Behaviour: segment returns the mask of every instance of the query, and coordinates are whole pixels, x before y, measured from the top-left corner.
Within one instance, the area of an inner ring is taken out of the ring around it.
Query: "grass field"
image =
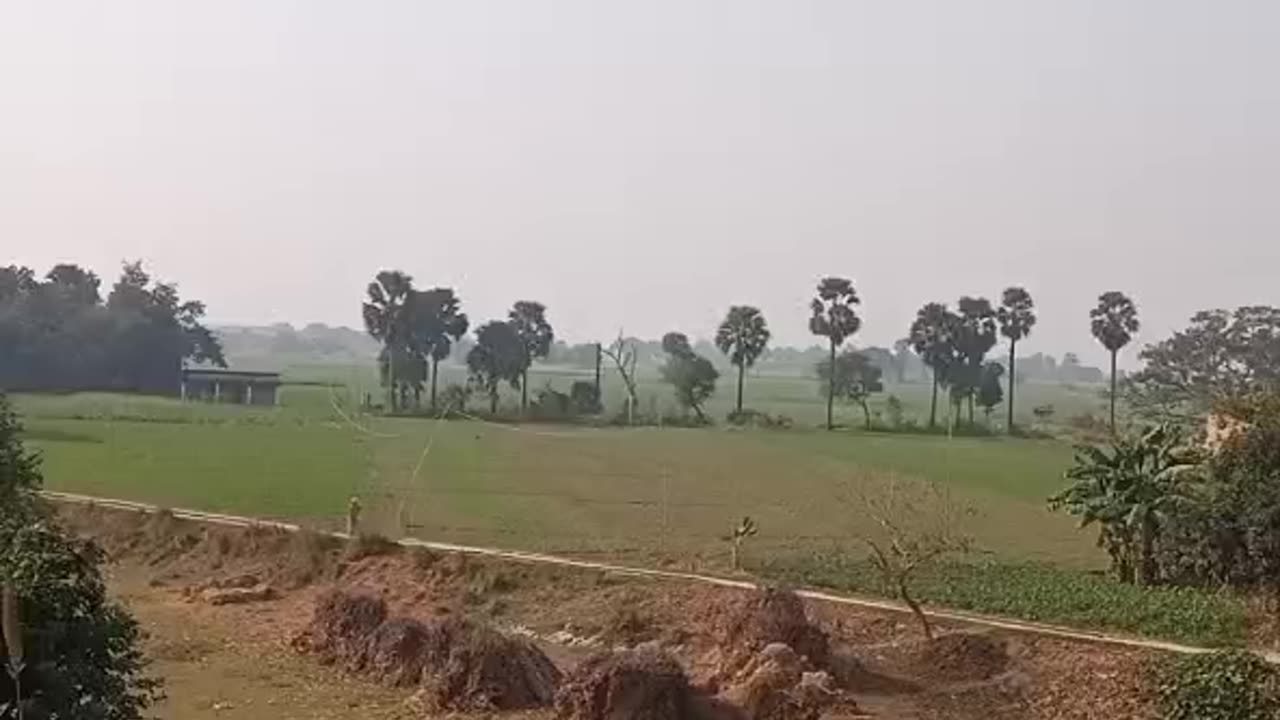
[[[179,403],[166,399],[108,395],[20,396],[16,400],[33,444],[43,451],[49,488],[338,525],[351,495],[361,496],[367,523],[390,535],[399,532],[476,543],[647,559],[658,555],[716,565],[726,558],[725,536],[740,517],[750,514],[762,529],[749,552],[816,551],[851,542],[868,524],[858,494],[890,478],[939,480],[952,490],[957,500],[978,510],[970,529],[991,557],[1093,568],[1101,560],[1089,537],[1076,531],[1070,519],[1046,512],[1043,499],[1057,489],[1071,450],[1061,442],[820,431],[804,427],[786,431],[654,428],[622,429],[500,425],[477,422],[360,416],[348,422],[332,410],[330,398],[353,394],[318,386],[285,387],[282,407],[264,409]]]

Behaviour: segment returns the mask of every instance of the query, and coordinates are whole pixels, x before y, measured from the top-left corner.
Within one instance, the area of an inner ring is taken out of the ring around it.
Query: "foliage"
[[[891,394],[886,398],[885,407],[885,412],[888,418],[890,428],[897,429],[903,427],[904,417],[904,409],[902,401],[895,394]]]
[[[466,334],[469,328],[469,318],[461,310],[460,300],[453,289],[436,287],[425,291],[415,291],[409,297],[407,305],[411,330],[410,337],[410,347],[417,365],[424,366],[427,359],[431,362],[431,406],[434,411],[437,406],[436,388],[439,362],[449,357],[454,345]]]
[[[974,398],[982,379],[983,364],[987,353],[996,344],[998,327],[996,312],[988,299],[965,296],[958,302],[958,318],[952,340],[959,361],[953,368],[949,376],[952,399],[957,411],[962,401],[969,400],[969,419],[972,424]]]
[[[1110,393],[1110,423],[1113,433],[1116,427],[1115,410],[1117,395],[1117,353],[1127,345],[1140,327],[1135,303],[1122,293],[1117,291],[1108,291],[1099,296],[1097,305],[1090,313],[1092,334],[1111,354]]]
[[[1272,720],[1280,715],[1280,672],[1269,662],[1250,652],[1238,650],[1227,650],[1207,654],[1185,655],[1166,661],[1158,670],[1157,685],[1158,706],[1163,720]]]
[[[586,381],[573,381],[569,394],[571,408],[576,415],[597,415],[603,411],[599,389],[595,383]]]
[[[1141,413],[1158,418],[1180,418],[1197,417],[1209,411],[1217,401],[1246,394],[1264,384],[1280,382],[1280,309],[1266,306],[1243,306],[1231,311],[1221,309],[1200,311],[1193,316],[1188,327],[1157,343],[1146,346],[1139,354],[1146,366],[1125,381],[1125,398]]]
[[[1007,408],[1007,430],[1012,434],[1014,430],[1014,407],[1016,364],[1016,346],[1019,341],[1029,336],[1036,322],[1032,297],[1023,287],[1007,287],[1002,294],[1001,305],[997,312],[997,317],[1001,334],[1009,340],[1009,402]]]
[[[522,412],[527,406],[528,370],[534,359],[546,357],[550,350],[554,337],[554,330],[546,318],[546,307],[541,303],[533,301],[517,301],[509,312],[508,321],[519,338],[523,351],[523,358],[520,387],[522,391],[521,402]]]
[[[499,386],[505,381],[514,389],[520,388],[527,357],[525,347],[514,327],[509,322],[492,321],[478,328],[476,335],[476,344],[467,355],[466,362],[471,382],[478,388],[487,394],[490,400],[490,413],[497,413],[498,395]]]
[[[811,302],[810,333],[827,338],[829,343],[829,360],[834,363],[838,348],[861,328],[861,320],[854,309],[861,303],[851,280],[845,278],[827,277],[819,282],[816,296]],[[827,404],[827,429],[833,429],[834,384],[828,387]]]
[[[40,390],[108,389],[150,392],[174,392],[179,385],[184,361],[203,362],[226,366],[220,343],[201,321],[206,311],[202,302],[181,300],[176,285],[152,281],[140,263],[126,263],[104,304],[100,296],[98,276],[75,265],[56,265],[41,282],[29,268],[0,267],[0,388]]]
[[[945,304],[932,302],[923,306],[918,312],[910,328],[909,337],[912,347],[926,365],[931,369],[933,378],[929,422],[930,429],[936,427],[938,389],[949,385],[954,370],[961,362],[956,342],[958,331],[959,317],[950,311]]]
[[[459,412],[466,412],[468,402],[472,393],[471,387],[465,384],[449,383],[440,394],[440,406],[450,415]]]
[[[397,397],[402,374],[406,371],[405,364],[413,360],[410,349],[411,337],[411,324],[408,309],[409,297],[413,292],[411,276],[397,270],[382,270],[366,288],[367,299],[362,305],[362,316],[366,331],[383,345],[379,358],[380,376],[388,390],[391,408],[396,410],[402,401]]]
[[[1182,435],[1171,425],[1144,428],[1141,432],[1113,437],[1108,446],[1078,445],[1074,464],[1065,475],[1073,484],[1049,500],[1050,508],[1065,510],[1080,518],[1081,527],[1097,524],[1099,528],[1098,545],[1107,551],[1118,580],[1148,584],[1158,580],[1156,546],[1162,530],[1182,507],[1190,502],[1185,476],[1195,460],[1194,454],[1184,447]]]
[[[663,337],[663,347],[669,358],[661,370],[663,379],[673,386],[677,400],[683,408],[693,410],[700,423],[708,423],[707,418],[701,407],[713,393],[719,374],[710,361],[694,352],[686,335],[672,331]]]
[[[1203,646],[1218,647],[1240,644],[1245,640],[1247,612],[1243,603],[1231,596],[1182,587],[1147,587],[1122,583],[1105,576],[1044,564],[944,561],[916,571],[912,586],[915,599],[953,608],[1085,629],[1111,630]],[[789,556],[776,556],[749,569],[765,577],[798,585],[826,587],[843,591],[894,596],[895,590],[869,560],[858,558],[840,547],[827,552],[807,552]]]
[[[984,410],[989,422],[991,411],[1004,400],[1004,392],[1000,381],[1004,374],[1004,366],[997,362],[987,362],[982,367],[981,376],[975,399],[978,406]]]
[[[742,391],[745,368],[752,366],[764,351],[770,339],[771,335],[764,317],[758,308],[747,306],[732,306],[717,330],[714,341],[717,348],[729,357],[732,364],[738,368],[738,385],[736,411],[740,413],[743,409]]]
[[[38,460],[24,449],[17,435],[19,428],[4,396],[0,394],[0,549],[0,582],[13,589],[19,599],[24,669],[21,675],[25,717],[33,720],[71,717],[92,720],[134,720],[158,697],[159,683],[145,676],[140,630],[128,613],[109,601],[98,567],[104,557],[94,545],[77,541],[60,529],[32,494],[40,485]],[[0,679],[0,709],[14,701],[12,684]]]
[[[832,394],[841,399],[859,405],[863,410],[866,429],[871,429],[871,414],[867,403],[872,394],[883,391],[882,372],[880,367],[871,363],[864,353],[848,350],[835,357],[834,372],[831,360],[823,360],[817,365],[816,372],[822,384],[824,394]]]
[[[794,423],[792,419],[785,415],[775,415],[751,409],[746,409],[742,411],[731,411],[726,418],[729,423],[736,426],[748,426],[769,429],[787,429],[792,427]]]

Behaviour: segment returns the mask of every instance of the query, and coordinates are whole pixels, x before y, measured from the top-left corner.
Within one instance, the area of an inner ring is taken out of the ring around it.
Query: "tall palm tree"
[[[413,292],[411,276],[399,270],[382,270],[367,287],[367,299],[362,306],[362,314],[366,331],[383,345],[380,361],[388,387],[391,410],[397,409],[396,397],[400,360],[411,341],[409,317],[406,307]]]
[[[846,278],[828,277],[821,280],[817,287],[817,295],[811,302],[812,314],[809,323],[810,333],[827,338],[829,342],[830,364],[834,368],[837,349],[849,337],[855,334],[861,327],[861,320],[854,309],[861,303],[852,281]],[[827,430],[833,429],[834,383],[828,383],[827,402]]]
[[[1099,296],[1098,303],[1090,312],[1092,334],[1110,353],[1111,366],[1110,387],[1110,426],[1113,434],[1116,428],[1115,412],[1117,389],[1117,356],[1119,351],[1128,344],[1140,327],[1135,303],[1128,297],[1119,291],[1108,291]]]
[[[764,317],[758,308],[750,306],[732,306],[717,330],[714,341],[720,351],[729,356],[730,362],[738,368],[736,412],[740,414],[743,409],[743,389],[745,368],[752,366],[764,351],[770,339],[771,335]]]
[[[1025,288],[1013,286],[1003,290],[1001,305],[998,311],[998,317],[1001,335],[1009,339],[1009,362],[1007,416],[1007,432],[1012,435],[1015,431],[1014,421],[1015,401],[1016,344],[1029,335],[1036,322],[1033,299]]]
[[[921,307],[910,328],[908,336],[912,347],[926,365],[931,368],[932,386],[929,427],[936,427],[937,398],[939,387],[949,385],[952,373],[958,362],[958,351],[955,343],[959,318],[942,303],[931,302]]]
[[[416,349],[423,363],[429,358],[431,364],[430,381],[430,405],[433,413],[437,411],[437,393],[438,363],[450,355],[453,343],[465,335],[470,327],[467,315],[460,310],[460,300],[452,288],[439,287],[415,293],[412,313]]]
[[[957,306],[959,319],[954,343],[960,356],[961,364],[952,382],[953,400],[956,404],[957,417],[961,400],[967,400],[970,425],[974,423],[974,397],[980,384],[983,364],[987,353],[997,342],[998,332],[997,313],[987,298],[965,296],[960,298]]]
[[[508,314],[509,322],[519,337],[524,350],[524,364],[521,374],[521,409],[522,415],[527,409],[528,370],[535,358],[546,357],[554,340],[554,332],[546,317],[546,307],[541,303],[533,301],[517,301]]]

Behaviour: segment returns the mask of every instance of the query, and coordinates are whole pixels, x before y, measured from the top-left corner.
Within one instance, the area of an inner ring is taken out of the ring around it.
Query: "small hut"
[[[278,389],[281,383],[279,372],[244,371],[224,369],[194,368],[183,368],[180,396],[183,400],[196,400],[251,405],[276,405],[278,396]]]

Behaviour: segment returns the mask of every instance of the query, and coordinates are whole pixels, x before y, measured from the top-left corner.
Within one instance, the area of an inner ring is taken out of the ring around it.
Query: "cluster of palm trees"
[[[972,423],[975,398],[984,386],[994,383],[997,392],[1005,367],[986,358],[1001,336],[1008,340],[1007,430],[1014,432],[1014,400],[1017,344],[1029,336],[1036,324],[1035,304],[1027,289],[1013,285],[1002,292],[999,307],[984,297],[963,296],[952,311],[946,303],[930,302],[921,307],[899,347],[912,349],[933,372],[929,427],[936,427],[938,391],[949,390],[954,419],[967,400]],[[416,405],[429,378],[431,408],[436,410],[438,365],[470,327],[452,288],[414,289],[411,276],[397,270],[380,271],[368,288],[362,311],[366,330],[384,345],[378,359],[393,410],[405,408],[411,391]],[[543,304],[532,301],[516,301],[506,319],[489,322],[476,330],[476,344],[466,358],[472,384],[487,393],[496,412],[499,386],[505,382],[521,390],[521,412],[528,407],[528,371],[534,359],[547,356],[555,336]],[[809,332],[828,340],[830,367],[835,367],[837,351],[863,326],[857,310],[861,300],[851,279],[840,277],[821,278],[810,306]],[[736,412],[742,413],[745,371],[763,355],[772,336],[762,312],[754,306],[734,305],[717,328],[713,342],[737,369]],[[1132,300],[1119,291],[1104,292],[1090,314],[1092,333],[1111,354],[1111,426],[1115,426],[1116,357],[1138,331],[1137,309]],[[833,428],[836,382],[827,382],[827,428]]]

